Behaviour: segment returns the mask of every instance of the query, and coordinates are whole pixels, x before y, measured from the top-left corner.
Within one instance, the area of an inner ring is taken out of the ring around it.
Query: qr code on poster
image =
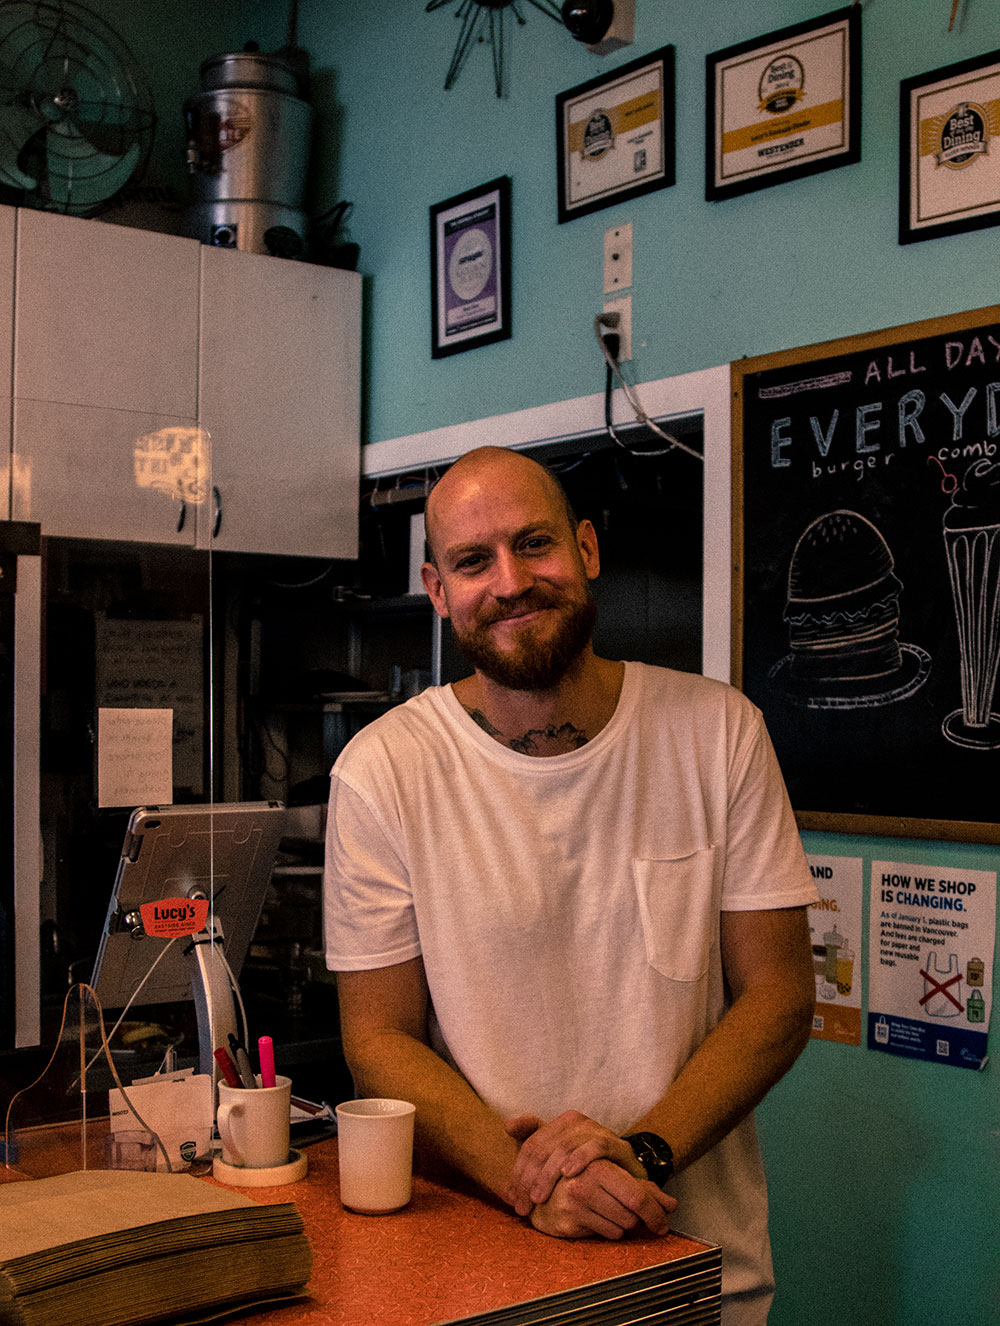
[[[947,1057],[949,1054],[949,1043],[947,1040],[939,1039],[936,1042],[936,1052],[938,1056]]]

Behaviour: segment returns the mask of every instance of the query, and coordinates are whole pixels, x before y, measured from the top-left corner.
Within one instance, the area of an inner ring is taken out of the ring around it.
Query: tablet
[[[91,982],[105,1008],[123,1008],[169,940],[145,934],[138,911],[143,904],[200,892],[209,898],[222,929],[224,952],[235,979],[239,974],[258,921],[285,822],[285,807],[279,802],[240,803],[141,807],[133,811],[126,831],[114,887]],[[157,966],[135,1001],[138,1006],[192,999],[190,971],[185,955],[191,941],[187,937],[177,940]]]

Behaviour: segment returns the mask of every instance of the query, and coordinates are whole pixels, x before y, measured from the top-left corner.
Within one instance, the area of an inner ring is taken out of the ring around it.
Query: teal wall
[[[493,93],[487,48],[474,49],[455,89],[443,92],[444,76],[457,33],[456,0],[428,15],[421,0],[300,0],[300,38],[311,54],[320,131],[315,171],[317,198],[327,206],[341,197],[355,202],[351,225],[368,276],[366,408],[368,442],[596,392],[604,385],[591,322],[602,306],[602,232],[614,223],[633,221],[635,250],[633,308],[636,382],[648,381],[761,353],[984,305],[996,300],[1000,228],[900,248],[896,238],[898,84],[901,78],[1000,47],[1000,13],[994,0],[963,0],[959,27],[949,35],[950,0],[880,0],[864,6],[863,160],[855,165],[718,204],[704,201],[704,62],[707,52],[837,8],[808,0],[732,0],[712,5],[636,0],[636,43],[615,57],[596,57],[524,0],[525,25],[508,27],[509,96],[498,102]],[[675,45],[677,64],[677,185],[559,226],[556,217],[554,99],[557,93],[667,43]],[[513,333],[512,340],[436,362],[429,354],[428,206],[503,173],[513,181]]]

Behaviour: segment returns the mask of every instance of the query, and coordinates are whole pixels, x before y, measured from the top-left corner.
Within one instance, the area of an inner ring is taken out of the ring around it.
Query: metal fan
[[[0,0],[0,186],[19,192],[14,201],[32,207],[78,215],[91,213],[118,193],[145,166],[153,140],[155,117],[150,89],[127,45],[102,19],[74,0]]]

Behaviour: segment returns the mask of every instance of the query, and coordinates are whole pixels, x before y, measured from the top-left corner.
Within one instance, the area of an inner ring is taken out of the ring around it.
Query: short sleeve
[[[778,761],[761,713],[750,705],[751,717],[732,772],[729,796],[726,864],[721,903],[722,910],[759,910],[808,905],[818,900]]]
[[[420,955],[421,949],[417,932],[408,872],[390,837],[365,799],[333,772],[327,824],[324,881],[324,938],[326,965],[332,971],[368,970],[398,964]]]

